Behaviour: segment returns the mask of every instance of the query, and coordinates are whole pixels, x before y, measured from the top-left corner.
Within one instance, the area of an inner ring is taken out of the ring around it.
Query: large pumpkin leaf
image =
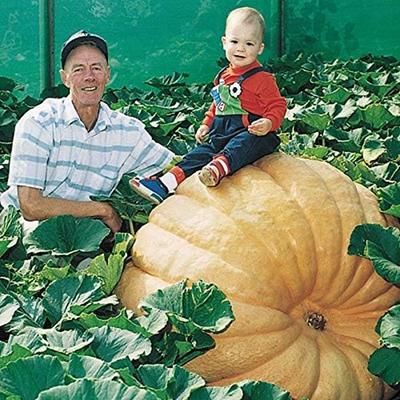
[[[163,365],[159,365],[143,365],[138,367],[137,372],[137,377],[144,385],[150,389],[160,398],[179,400],[188,399],[191,393],[195,390],[205,385],[205,381],[198,375],[188,371],[182,367],[176,366],[168,368]]]
[[[54,386],[64,384],[64,378],[65,374],[61,363],[56,357],[36,355],[30,357],[11,362],[4,368],[0,370],[0,393],[10,396],[18,396],[23,400],[32,400],[36,399],[40,392]]]
[[[135,176],[135,174],[124,174],[118,185],[110,196],[91,196],[91,199],[98,201],[108,201],[118,213],[122,219],[128,222],[132,221],[144,224],[148,219],[148,215],[153,207],[153,205],[135,193],[129,184],[129,180]],[[131,233],[133,233],[133,228],[131,228]]]
[[[138,305],[146,311],[153,309],[157,309],[171,313],[184,318],[205,331],[214,332],[220,332],[227,328],[234,319],[231,306],[225,295],[214,285],[200,281],[193,283],[191,288],[187,288],[185,280],[158,291],[143,299]]]
[[[107,295],[111,294],[114,288],[119,281],[123,270],[125,260],[133,243],[133,236],[127,233],[123,234],[117,232],[115,240],[116,242],[112,251],[112,252],[107,259],[105,254],[99,255],[92,260],[87,268],[82,271],[82,274],[91,274],[100,278],[103,282],[102,286],[103,292]]]
[[[103,381],[84,379],[82,379],[68,385],[54,387],[48,390],[44,391],[39,395],[38,400],[72,399],[81,399],[100,400],[104,399],[111,400],[159,400],[155,395],[143,389],[140,389],[136,387],[131,387],[121,383],[108,380]]]
[[[45,322],[46,318],[44,308],[42,303],[42,299],[24,295],[20,294],[14,294],[13,299],[17,302],[19,306],[12,318],[9,322],[6,327],[7,331],[13,333],[19,333],[28,327],[42,327]]]
[[[127,357],[131,360],[135,360],[142,356],[149,355],[151,351],[151,341],[139,334],[117,328],[106,326],[99,328],[91,328],[88,332],[95,338],[91,347],[97,356],[104,361],[111,363]]]
[[[76,218],[70,215],[62,215],[43,221],[28,237],[26,243],[30,253],[40,253],[51,252],[54,256],[71,255],[81,252],[92,252],[98,250],[102,241],[111,231],[101,221],[89,218]]]
[[[93,314],[82,313],[77,321],[79,325],[87,329],[97,327],[107,326],[126,330],[135,333],[139,333],[146,337],[150,337],[151,335],[159,333],[166,325],[168,321],[167,317],[164,313],[164,321],[159,323],[162,327],[157,331],[149,331],[146,327],[141,325],[137,319],[130,319],[127,314],[126,310],[122,309],[118,315],[110,318],[100,318],[96,315],[92,313]],[[155,326],[154,327],[150,326],[150,328],[156,330],[157,326],[157,321],[153,321]]]
[[[0,355],[0,370],[4,367],[9,363],[17,360],[32,356],[33,354],[30,350],[17,344],[11,345],[13,346],[8,346],[4,344],[1,344],[0,347],[1,348]]]
[[[310,111],[305,113],[304,114],[301,118],[302,121],[306,124],[313,128],[317,131],[324,131],[328,127],[331,120],[331,119],[329,115],[315,112],[310,112]]]
[[[13,207],[9,206],[6,211],[0,214],[0,258],[11,248],[17,244],[18,240],[22,238],[22,229],[21,225],[19,221],[20,216],[20,212]]]
[[[379,320],[376,329],[377,333],[381,336],[380,341],[382,344],[388,347],[396,347],[400,350],[400,305],[395,305],[388,310]]]
[[[6,294],[0,294],[0,326],[3,326],[9,323],[12,319],[15,313],[19,308],[20,306],[18,302],[11,296]]]
[[[77,379],[81,379],[85,378],[107,380],[113,380],[119,377],[118,373],[113,369],[109,367],[107,363],[94,357],[74,354],[72,354],[69,360],[67,374]]]
[[[221,332],[226,329],[234,320],[232,309],[230,303],[222,291],[219,290],[215,285],[204,282],[202,280],[193,283],[190,289],[186,291],[186,295],[184,296],[183,311],[183,315],[191,319],[193,323],[204,331],[215,332]]]
[[[386,148],[384,144],[380,138],[376,135],[377,136],[371,136],[366,139],[363,146],[362,151],[363,158],[367,164],[370,164],[375,161],[381,156],[386,153]]]
[[[58,323],[65,319],[73,318],[72,311],[72,307],[77,306],[84,306],[89,304],[104,297],[104,294],[101,289],[101,283],[98,278],[91,276],[70,276],[63,279],[51,283],[44,293],[43,300],[43,305],[52,324]]]
[[[46,344],[50,350],[64,354],[70,354],[87,347],[94,341],[94,337],[87,332],[82,332],[75,330],[64,330],[60,332],[53,329],[45,332]]]
[[[375,375],[381,377],[384,381],[390,385],[398,385],[400,382],[400,348],[393,348],[383,347],[378,349],[370,356],[368,364],[368,370]]]
[[[203,387],[192,392],[188,400],[241,400],[243,397],[243,392],[237,385],[233,385],[228,387]]]
[[[394,283],[400,283],[400,229],[393,227],[386,228],[377,224],[364,224],[356,227],[351,234],[348,252],[351,255],[356,255],[365,257],[371,260],[376,271],[380,275],[389,282]]]
[[[242,390],[244,394],[243,400],[259,399],[268,400],[290,400],[292,399],[287,391],[281,389],[277,386],[266,382],[248,381],[238,383],[238,385]]]
[[[38,354],[42,353],[47,350],[47,345],[43,337],[34,329],[27,329],[24,333],[10,336],[3,350],[10,352],[14,345],[18,345],[21,347],[28,349],[31,353]]]
[[[379,129],[385,126],[389,122],[395,118],[383,105],[379,104],[374,104],[367,106],[363,113],[363,120],[373,129]]]
[[[400,219],[400,182],[397,182],[384,188],[378,189],[377,194],[380,200],[379,203],[381,209],[384,213],[392,215]]]

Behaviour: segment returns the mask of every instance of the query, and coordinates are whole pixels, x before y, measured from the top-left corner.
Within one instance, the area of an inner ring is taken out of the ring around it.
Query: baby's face
[[[225,36],[222,37],[222,41],[226,56],[233,68],[244,67],[254,62],[259,54],[261,54],[264,48],[263,40],[261,32],[261,29],[257,23],[245,23],[239,18],[234,18],[227,24]]]

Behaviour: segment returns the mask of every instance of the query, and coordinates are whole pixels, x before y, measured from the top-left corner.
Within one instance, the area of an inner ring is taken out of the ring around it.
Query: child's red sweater
[[[274,77],[271,73],[265,71],[261,71],[244,80],[241,85],[242,91],[240,98],[242,108],[248,112],[272,120],[272,126],[271,130],[273,131],[279,128],[282,122],[286,112],[286,100],[280,93]],[[262,66],[257,60],[251,64],[242,68],[233,68],[230,66],[222,72],[220,79],[224,80],[225,84],[229,85],[233,83],[244,73],[251,69]],[[213,101],[202,123],[210,127],[215,116],[215,104]]]

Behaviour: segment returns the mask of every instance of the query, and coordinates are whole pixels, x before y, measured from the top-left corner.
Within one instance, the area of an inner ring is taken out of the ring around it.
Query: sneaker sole
[[[139,195],[154,204],[157,205],[162,204],[160,203],[164,200],[162,198],[139,183],[133,178],[129,182],[131,188]]]
[[[214,176],[210,171],[206,169],[203,169],[199,172],[198,177],[202,184],[208,187],[213,187],[217,186],[219,182],[217,181],[216,180]]]

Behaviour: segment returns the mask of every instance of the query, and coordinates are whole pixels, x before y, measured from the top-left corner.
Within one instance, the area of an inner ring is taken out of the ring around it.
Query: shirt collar
[[[71,96],[69,94],[64,100],[64,109],[63,116],[65,121],[68,126],[76,122],[82,123],[76,110],[72,102]],[[98,118],[94,130],[97,132],[105,130],[107,126],[111,126],[111,122],[109,114],[110,114],[110,110],[108,106],[104,103],[100,101],[100,106]]]

